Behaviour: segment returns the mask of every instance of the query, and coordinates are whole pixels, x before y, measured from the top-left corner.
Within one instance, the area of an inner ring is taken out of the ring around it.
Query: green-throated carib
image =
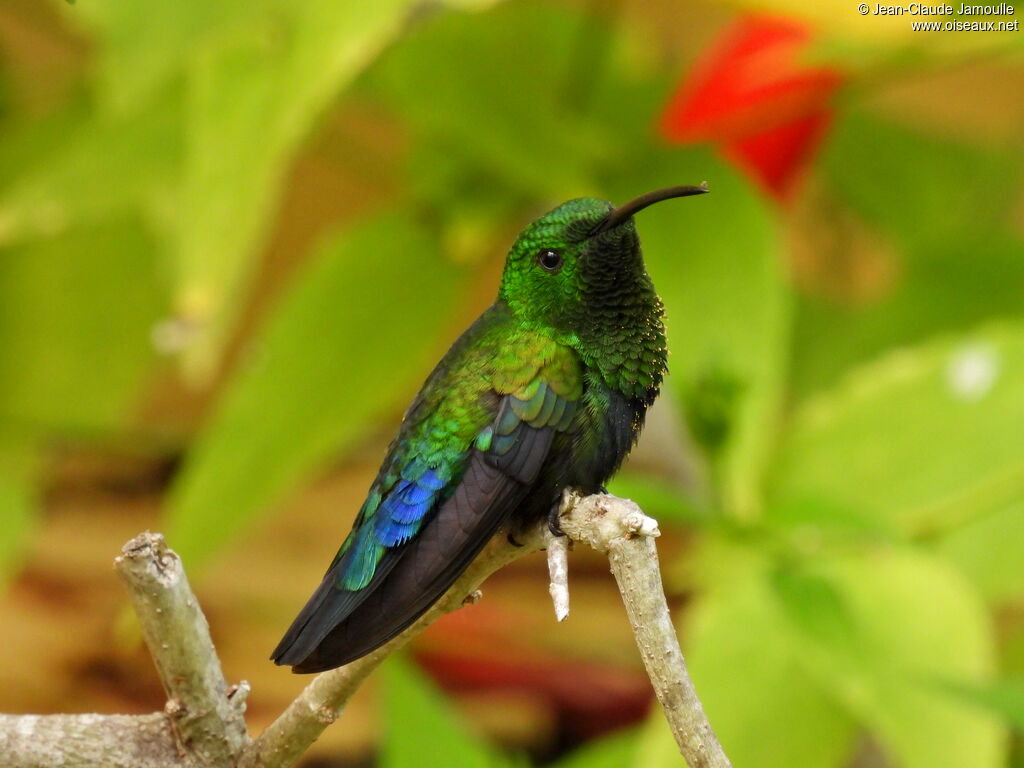
[[[648,407],[654,402],[667,367],[662,305],[643,262],[633,214],[655,202],[705,192],[707,187],[680,186],[651,192],[617,208],[600,199],[583,198],[567,201],[525,228],[509,251],[497,300],[459,338],[435,368],[412,403],[349,534],[321,583],[274,651],[272,660],[305,673],[338,667],[378,647],[413,622],[443,594],[499,528],[520,529],[546,517],[556,532],[558,505],[566,486],[593,493],[604,485],[636,442]]]

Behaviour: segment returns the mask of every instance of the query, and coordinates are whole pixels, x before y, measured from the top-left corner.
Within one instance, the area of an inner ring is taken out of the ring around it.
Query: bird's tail
[[[278,665],[292,665],[295,672],[314,673],[341,666],[379,647],[414,622],[453,584],[526,494],[526,487],[475,455],[451,497],[445,501],[414,539],[385,553],[370,584],[356,592],[339,588],[335,572],[343,563],[335,563],[271,656]]]

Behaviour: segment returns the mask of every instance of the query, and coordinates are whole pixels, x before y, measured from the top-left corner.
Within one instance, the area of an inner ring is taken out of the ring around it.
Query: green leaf
[[[436,199],[448,196],[453,176],[471,175],[460,183],[473,184],[473,195],[487,194],[491,183],[531,197],[558,201],[594,190],[590,166],[610,150],[611,140],[596,121],[588,121],[574,108],[566,86],[571,62],[569,54],[587,21],[561,8],[533,3],[508,3],[483,13],[441,13],[419,26],[371,70],[369,81],[371,92],[389,103],[418,134],[418,151],[429,154],[429,164],[442,166],[446,172],[441,180],[425,174],[418,184]],[[523,41],[529,40],[530,55],[523,55]],[[460,160],[452,169],[451,156]]]
[[[151,0],[128,4],[99,0],[80,15],[101,42],[100,104],[70,146],[36,168],[0,202],[0,237],[50,231],[73,218],[105,214],[117,206],[148,205],[170,226],[176,276],[175,310],[194,332],[184,350],[185,373],[202,382],[212,371],[240,309],[291,158],[324,108],[399,31],[413,0],[386,0],[373,4],[339,3],[328,0],[294,3],[273,0],[165,3]],[[163,94],[184,92],[184,106],[165,107]]]
[[[29,467],[33,460],[31,444],[22,437],[0,434],[0,587],[4,586],[20,565],[36,521],[36,509]]]
[[[1024,684],[1013,681],[1000,681],[978,684],[973,684],[952,681],[940,684],[941,688],[964,701],[975,704],[999,715],[1018,730],[1024,732]]]
[[[107,429],[123,420],[128,406],[138,397],[145,372],[156,362],[150,334],[166,307],[158,280],[158,265],[153,243],[146,232],[134,219],[116,219],[65,232],[57,237],[29,242],[0,252],[0,348],[0,418],[7,418],[23,428],[94,431]]]
[[[438,256],[435,244],[406,215],[388,214],[367,219],[356,228],[328,239],[276,308],[247,359],[227,387],[213,417],[193,449],[172,494],[168,539],[191,567],[209,557],[269,506],[273,505],[330,456],[351,447],[359,437],[385,417],[390,422],[391,409],[421,381],[437,353],[436,342],[460,283],[461,271]]]
[[[955,700],[935,685],[935,679],[985,680],[994,669],[994,644],[989,620],[978,598],[953,569],[936,559],[908,551],[878,549],[860,554],[827,558],[816,564],[817,578],[839,597],[843,619],[841,624],[827,620],[823,623],[793,622],[802,645],[801,654],[820,682],[871,732],[894,764],[907,768],[998,768],[1005,757],[1005,733],[997,719],[974,707]],[[790,605],[798,599],[792,592],[779,594]],[[803,602],[799,612],[816,611],[814,603]],[[831,606],[825,615],[837,615]]]
[[[0,125],[0,183],[5,191],[12,181],[18,178],[35,165],[46,160],[61,148],[67,145],[68,136],[77,132],[82,126],[87,115],[86,105],[80,100],[70,100],[45,116],[5,115]]]
[[[900,768],[998,768],[1005,751],[1005,735],[996,718],[949,695],[934,681],[953,679],[974,685],[988,678],[994,669],[994,642],[984,607],[956,571],[937,559],[913,552],[876,546],[779,565],[762,550],[719,544],[700,558],[705,570],[728,566],[727,578],[716,578],[693,607],[688,626],[688,663],[707,713],[735,766],[842,766],[849,759],[857,731],[864,728]],[[642,745],[637,765],[669,765],[673,747],[664,727]]]
[[[765,517],[773,533],[787,533],[798,550],[810,540],[815,548],[826,546],[847,547],[855,543],[867,543],[871,544],[904,542],[905,538],[890,521],[865,513],[861,510],[844,506],[819,497],[794,500],[783,506],[771,507]]]
[[[794,340],[792,386],[797,400],[834,383],[843,372],[893,346],[917,343],[939,331],[952,331],[993,318],[1023,314],[1019,298],[1024,288],[1024,272],[1020,268],[1021,239],[1013,231],[1014,207],[1024,170],[1018,153],[1000,152],[945,139],[854,111],[843,116],[829,137],[820,162],[828,203],[840,209],[839,223],[854,218],[848,239],[841,225],[832,245],[841,260],[846,241],[871,238],[873,259],[880,259],[882,279],[871,295],[841,302],[830,296],[804,295],[799,302]],[[819,214],[831,210],[822,205]]]
[[[681,399],[694,436],[704,439],[723,504],[736,515],[747,518],[757,514],[761,494],[760,487],[777,414],[785,370],[790,312],[790,297],[775,218],[758,192],[731,167],[700,150],[650,150],[636,158],[634,171],[611,184],[612,200],[622,201],[648,190],[680,183],[710,182],[710,195],[666,202],[638,214],[637,223],[647,267],[664,302],[671,354],[669,388]]]
[[[152,0],[123,3],[116,0],[92,0],[65,14],[70,22],[83,25],[99,42],[99,62],[97,78],[104,109],[110,112],[126,112],[136,105],[144,103],[164,84],[182,71],[197,50],[211,44],[217,38],[259,21],[269,10],[287,5],[281,0],[181,0],[170,3]]]
[[[834,127],[819,162],[830,184],[839,192],[840,197],[863,216],[906,246],[955,242],[971,243],[979,239],[979,233],[991,232],[1010,223],[1024,166],[1018,153],[1002,154],[943,139],[852,111]]]
[[[855,733],[854,724],[812,674],[764,569],[748,562],[745,573],[709,591],[698,600],[687,619],[685,652],[696,689],[716,733],[735,768],[835,768],[850,754]],[[645,768],[680,765],[679,753],[659,710],[655,709],[633,765]]]
[[[636,751],[640,732],[638,728],[627,728],[588,742],[565,757],[552,764],[551,768],[622,768],[631,764]]]
[[[1022,241],[1008,234],[972,232],[969,236],[941,243],[907,246],[898,255],[891,286],[878,298],[848,306],[819,297],[803,296],[799,301],[793,345],[792,387],[797,400],[836,383],[843,373],[895,346],[919,343],[938,332],[952,332],[993,319],[1023,316],[1024,307],[1019,297],[1024,293],[1024,272],[1020,264]]]
[[[378,763],[381,768],[453,768],[489,768],[513,764],[499,752],[469,731],[438,688],[417,668],[399,654],[388,660],[381,670],[384,684],[384,737]]]
[[[398,32],[412,1],[388,0],[368,4],[312,0],[291,6],[289,23],[279,24],[275,16],[196,52],[187,70],[186,156],[182,194],[181,231],[178,252],[179,285],[177,303],[182,316],[199,327],[199,334],[185,353],[186,374],[202,379],[212,370],[244,296],[258,247],[270,224],[281,182],[293,152],[323,108]]]
[[[1024,500],[1018,499],[1007,504],[999,505],[991,511],[947,532],[935,542],[935,551],[960,568],[985,598],[997,603],[1019,598],[1024,591]]]
[[[115,112],[124,111],[149,99],[156,90],[184,70],[199,49],[214,45],[248,27],[259,26],[272,16],[287,17],[301,13],[301,5],[284,0],[178,0],[170,3],[159,0],[139,0],[129,3],[112,0],[89,0],[65,15],[69,22],[82,25],[98,40],[98,83],[105,109]],[[493,4],[495,0],[446,0],[446,4],[474,8]]]
[[[772,587],[785,615],[786,620],[802,634],[816,642],[835,651],[841,650],[851,655],[863,656],[865,649],[858,634],[858,628],[845,594],[829,579],[800,563],[787,563],[768,576]]]
[[[177,92],[167,92],[145,109],[114,117],[72,110],[60,120],[42,126],[44,147],[36,136],[23,137],[17,151],[35,154],[35,161],[19,169],[0,197],[0,243],[17,242],[36,237],[49,237],[76,226],[91,225],[112,216],[143,212],[158,207],[171,193],[181,156],[180,107]],[[40,129],[34,125],[27,130],[33,133]]]
[[[777,469],[770,492],[775,507],[817,499],[879,517],[905,532],[926,532],[969,520],[1024,492],[1024,431],[1018,428],[1024,421],[1024,326],[1010,323],[986,327],[954,339],[944,339],[893,354],[858,369],[833,390],[813,398],[797,410],[783,438]]]

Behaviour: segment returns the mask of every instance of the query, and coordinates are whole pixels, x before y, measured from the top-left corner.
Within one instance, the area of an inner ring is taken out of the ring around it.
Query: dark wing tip
[[[292,665],[291,672],[294,674],[310,674],[324,672],[344,665],[349,662],[333,663],[328,663],[320,661],[312,661],[307,659],[300,663]]]
[[[270,660],[277,666],[293,666],[303,661],[295,650],[293,642],[285,642],[290,638],[284,638],[276,647],[270,656]]]
[[[300,664],[315,651],[317,646],[336,624],[360,602],[361,595],[340,590],[334,584],[334,568],[332,568],[295,619],[272,653],[270,658],[275,664],[280,666]]]

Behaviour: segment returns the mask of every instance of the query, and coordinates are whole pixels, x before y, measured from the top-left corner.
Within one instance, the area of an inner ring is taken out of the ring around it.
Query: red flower
[[[835,68],[805,64],[804,57],[814,37],[811,29],[797,20],[759,15],[742,16],[722,34],[714,45],[701,57],[670,100],[661,119],[660,130],[667,140],[684,143],[711,141],[718,143],[724,155],[764,186],[774,196],[783,200],[793,189],[795,180],[814,154],[828,126],[832,112],[829,101],[845,77]]]

